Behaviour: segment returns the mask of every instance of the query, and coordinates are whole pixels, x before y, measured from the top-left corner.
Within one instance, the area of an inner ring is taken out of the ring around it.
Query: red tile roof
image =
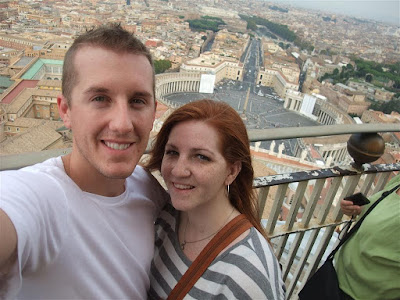
[[[156,117],[157,120],[159,118],[168,110],[168,106],[164,105],[163,103],[157,102]]]
[[[2,99],[1,103],[10,104],[18,95],[21,92],[25,89],[28,88],[32,88],[36,87],[39,80],[22,80],[21,82],[17,83],[11,91]]]

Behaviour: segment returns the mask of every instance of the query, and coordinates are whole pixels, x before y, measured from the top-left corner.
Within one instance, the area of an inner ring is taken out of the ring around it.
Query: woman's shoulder
[[[276,260],[276,258],[271,247],[269,243],[261,233],[255,228],[251,227],[249,232],[247,236],[242,239],[225,251],[225,256],[232,255],[239,257],[241,257],[246,260],[252,260],[253,262],[258,261],[259,264],[265,264],[267,260]]]
[[[162,209],[157,219],[156,220],[155,225],[158,226],[169,227],[175,230],[175,229],[179,215],[179,212],[173,207],[171,203],[167,202]]]
[[[282,280],[280,265],[268,242],[258,230],[252,227],[248,235],[243,239],[234,245],[224,253],[211,269],[216,272],[227,274],[248,293],[251,299],[258,299],[262,294],[264,299],[268,295],[267,299],[284,299],[284,284]]]

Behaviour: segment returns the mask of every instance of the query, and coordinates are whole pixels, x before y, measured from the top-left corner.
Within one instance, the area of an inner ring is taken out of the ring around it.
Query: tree
[[[392,100],[383,103],[375,102],[370,106],[370,108],[377,111],[381,111],[386,114],[389,114],[394,111],[400,113],[400,100],[396,99],[392,99]]]
[[[154,61],[154,65],[155,73],[158,74],[163,73],[170,68],[171,68],[172,64],[169,60],[156,60]]]
[[[334,69],[332,74],[335,76],[337,76],[339,73],[339,69],[336,68]]]
[[[253,30],[254,32],[257,28],[257,24],[252,20],[249,20],[247,23],[247,27],[245,27],[249,30]]]

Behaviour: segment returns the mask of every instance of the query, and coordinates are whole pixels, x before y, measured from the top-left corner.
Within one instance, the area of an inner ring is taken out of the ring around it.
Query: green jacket
[[[380,202],[364,220],[361,226],[358,230],[341,248],[335,256],[335,267],[337,272],[340,288],[347,294],[355,299],[370,300],[381,300],[400,299],[400,197],[395,191]],[[363,214],[368,208],[368,207],[378,199],[384,191],[390,190],[400,183],[400,173],[389,182],[383,190],[372,196],[368,199],[372,202],[364,207]]]

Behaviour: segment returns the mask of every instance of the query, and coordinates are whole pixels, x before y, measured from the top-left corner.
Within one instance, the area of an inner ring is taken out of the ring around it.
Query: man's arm
[[[0,276],[7,274],[11,267],[15,261],[17,256],[17,234],[14,226],[12,222],[6,213],[0,208]]]

